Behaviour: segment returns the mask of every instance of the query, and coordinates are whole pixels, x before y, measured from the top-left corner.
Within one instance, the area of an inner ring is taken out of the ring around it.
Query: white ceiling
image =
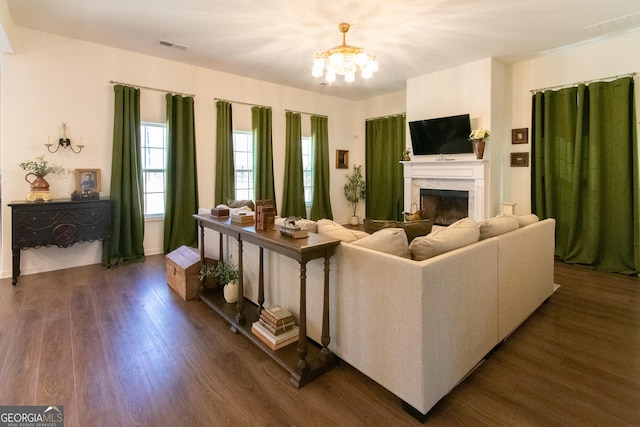
[[[8,0],[9,10],[16,25],[249,77],[354,100],[365,98],[404,89],[407,79],[492,56],[509,64],[554,50],[640,29],[640,0],[295,0]],[[348,84],[339,75],[336,82],[328,85],[311,76],[312,59],[316,53],[342,43],[338,27],[339,22],[351,23],[347,44],[363,47],[378,58],[380,68],[371,80],[362,80],[358,75],[355,82]],[[187,47],[179,49],[158,44],[159,39]]]

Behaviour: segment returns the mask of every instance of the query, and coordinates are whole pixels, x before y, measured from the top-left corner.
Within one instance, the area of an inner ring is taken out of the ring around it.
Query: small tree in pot
[[[359,218],[356,213],[360,200],[366,199],[366,185],[361,172],[361,165],[354,165],[354,169],[353,173],[347,176],[347,182],[344,186],[344,194],[352,209],[352,216],[349,222],[353,225],[359,224]]]

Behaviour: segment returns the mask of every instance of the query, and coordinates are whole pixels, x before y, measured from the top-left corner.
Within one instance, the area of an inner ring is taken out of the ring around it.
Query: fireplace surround
[[[488,160],[446,160],[422,160],[402,161],[404,172],[404,211],[409,212],[413,203],[420,207],[420,189],[464,191],[468,192],[468,216],[479,222],[488,217],[486,210],[488,206],[486,199],[487,192],[485,184],[485,177]]]

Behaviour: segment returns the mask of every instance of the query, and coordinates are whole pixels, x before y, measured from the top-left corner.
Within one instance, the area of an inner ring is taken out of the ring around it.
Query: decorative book
[[[256,336],[265,344],[274,351],[298,341],[299,334],[299,330],[298,326],[295,326],[290,330],[278,335],[275,335],[270,332],[258,321],[253,323],[251,329],[252,333]]]
[[[289,317],[292,317],[292,313],[288,310],[279,305],[273,305],[271,306],[263,309],[263,312],[265,312],[272,317],[277,320],[285,319]]]
[[[293,227],[284,225],[280,229],[280,231],[281,235],[282,235],[298,239],[299,238],[304,238],[308,237],[308,231],[306,230],[302,230],[298,227],[297,226]]]
[[[233,223],[245,225],[252,224],[254,223],[254,212],[241,211],[236,213],[231,214],[231,222]]]

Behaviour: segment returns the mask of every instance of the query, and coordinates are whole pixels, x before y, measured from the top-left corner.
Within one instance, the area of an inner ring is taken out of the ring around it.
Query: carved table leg
[[[237,310],[236,319],[237,324],[243,324],[246,322],[246,318],[243,312],[244,305],[243,286],[243,242],[239,237],[238,240],[238,298],[236,306]]]
[[[329,308],[330,304],[329,299],[329,270],[330,272],[329,263],[330,265],[328,254],[324,259],[324,285],[323,308],[323,317],[321,341],[323,346],[319,358],[321,361],[326,362],[333,356],[328,347],[330,340],[330,329]]]
[[[201,222],[199,222],[200,230],[200,264],[202,268],[205,264],[205,243],[204,238],[205,234],[204,227]],[[200,284],[198,288],[197,296],[196,300],[200,300],[200,295],[204,287],[205,282],[207,277],[202,277],[200,280]]]
[[[298,348],[299,360],[297,364],[297,367],[300,374],[305,374],[311,369],[306,359],[307,352],[306,313],[306,262],[300,262],[300,289],[299,320],[299,331]]]
[[[12,285],[16,287],[18,277],[20,274],[20,248],[18,247],[13,247],[12,250]]]
[[[261,313],[264,307],[264,299],[265,301],[264,294],[264,275],[263,270],[264,272],[263,261],[263,254],[264,250],[261,246],[259,249],[259,267],[258,290],[258,295],[259,313]]]

